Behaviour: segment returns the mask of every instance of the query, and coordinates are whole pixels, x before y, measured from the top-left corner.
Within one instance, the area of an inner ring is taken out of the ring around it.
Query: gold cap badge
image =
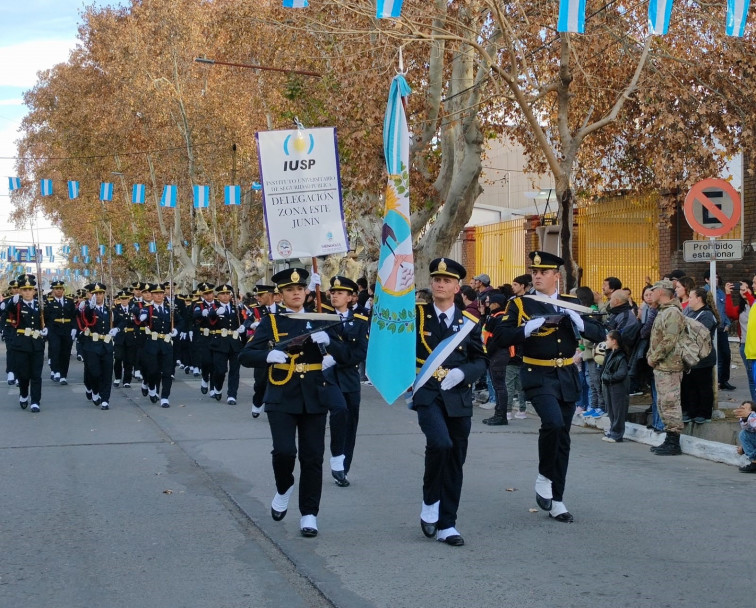
[[[341,282],[339,278],[335,278],[334,283],[334,287],[336,287],[341,286]]]
[[[438,270],[442,272],[445,272],[447,269],[447,265],[444,259],[442,257],[438,265]]]
[[[300,277],[299,273],[295,270],[294,270],[291,275],[290,278],[292,282],[298,282],[300,278]]]
[[[533,260],[534,264],[536,265],[540,265],[541,263],[541,258],[539,254],[537,253],[535,253]]]

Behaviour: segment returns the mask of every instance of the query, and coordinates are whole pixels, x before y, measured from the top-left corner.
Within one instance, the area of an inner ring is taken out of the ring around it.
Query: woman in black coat
[[[602,391],[607,408],[610,421],[610,428],[602,439],[607,442],[614,443],[623,441],[625,425],[629,404],[629,377],[628,372],[629,368],[627,355],[623,346],[621,333],[617,330],[612,330],[607,334],[606,343],[606,355],[601,374]]]
[[[683,375],[681,386],[681,401],[684,423],[692,421],[699,424],[711,421],[712,412],[714,403],[714,388],[713,369],[717,362],[716,351],[712,348],[710,354]],[[688,306],[683,314],[700,322],[708,329],[712,337],[712,345],[716,339],[716,331],[720,321],[716,307],[711,292],[701,288],[695,288],[690,292]]]

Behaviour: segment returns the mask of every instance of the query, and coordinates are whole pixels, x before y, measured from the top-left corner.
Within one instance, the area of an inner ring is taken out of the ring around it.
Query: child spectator
[[[607,334],[606,343],[606,356],[601,374],[601,380],[605,402],[607,406],[610,423],[610,427],[603,440],[612,443],[621,442],[623,438],[625,429],[625,422],[629,405],[628,387],[629,383],[627,354],[623,346],[621,333],[617,330],[612,330]]]
[[[740,422],[741,430],[739,437],[742,447],[738,447],[738,453],[746,455],[751,462],[749,464],[739,468],[740,471],[746,473],[756,473],[756,402],[752,401],[744,401],[739,409],[735,409],[735,414],[740,416]]]

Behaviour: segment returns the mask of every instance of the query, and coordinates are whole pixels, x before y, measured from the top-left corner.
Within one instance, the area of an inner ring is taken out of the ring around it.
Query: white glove
[[[175,329],[171,330],[170,335],[173,339],[174,338],[178,335],[178,330],[174,328]]]
[[[15,294],[12,299],[14,305],[17,304],[18,304],[20,298],[20,294]]]
[[[193,331],[189,331],[191,332],[188,332],[189,339],[192,340],[193,340]]]
[[[259,326],[260,322],[261,321],[256,321],[250,325],[250,329],[255,329]]]
[[[332,355],[328,354],[323,357],[322,365],[322,369],[325,370],[336,365],[336,362]]]
[[[42,337],[46,337],[48,334],[48,328],[46,327],[41,330],[40,334]]]
[[[93,294],[90,299],[89,302],[90,302],[90,306],[94,308],[95,307],[97,306],[96,297],[96,296],[97,295]]]
[[[86,300],[82,300],[79,304],[78,307],[79,311],[83,312],[85,309],[87,305],[87,301]],[[16,297],[15,295],[14,298]]]
[[[316,287],[317,286],[321,285],[321,278],[319,274],[314,272],[312,273],[308,287],[309,292],[310,291],[314,291]]]
[[[236,331],[241,334],[244,333],[246,333],[246,327],[242,323]]]
[[[266,357],[266,361],[269,363],[284,363],[288,360],[288,355],[282,351],[278,350],[271,350]]]
[[[223,316],[226,314],[226,310],[225,306],[221,306],[220,308],[216,309],[216,312],[217,316]]]
[[[569,309],[565,309],[565,311],[570,317],[572,321],[575,326],[580,332],[584,331],[585,327],[583,318],[575,311]]]
[[[454,387],[464,380],[464,373],[460,368],[455,368],[450,370],[442,381],[441,384],[441,390],[448,390]]]
[[[524,334],[527,339],[534,331],[535,331],[539,328],[545,323],[545,317],[539,317],[541,318],[532,319],[527,322],[524,327]]]
[[[181,340],[185,340],[187,336],[187,333],[185,332],[181,332],[179,336],[179,337]]]
[[[330,339],[327,333],[323,331],[319,331],[312,334],[311,337],[312,341],[316,343],[326,345],[326,346],[330,344]]]
[[[119,329],[115,327],[111,329],[108,332],[111,337],[114,337],[119,333]]]
[[[72,329],[71,332],[71,339],[74,340],[75,340],[77,332],[77,330],[76,329]]]
[[[139,316],[139,320],[142,322],[146,321],[148,318],[148,314],[146,311],[142,311]]]
[[[207,317],[209,313],[209,309],[206,308],[202,310],[202,315],[203,317]]]

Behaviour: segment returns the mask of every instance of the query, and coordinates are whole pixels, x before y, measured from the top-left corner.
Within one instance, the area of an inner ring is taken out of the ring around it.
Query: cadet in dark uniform
[[[113,338],[119,333],[119,329],[113,325],[113,318],[112,313],[105,301],[105,294],[107,287],[101,283],[95,283],[90,290],[93,296],[90,300],[82,301],[79,305],[80,326],[84,328],[82,338],[82,349],[84,356],[84,363],[85,387],[90,391],[93,404],[104,410],[109,410],[113,370],[113,355],[114,351]]]
[[[265,405],[273,441],[272,460],[277,492],[272,502],[271,513],[274,520],[279,521],[285,517],[294,484],[294,467],[298,455],[301,474],[299,490],[300,525],[301,535],[314,538],[318,532],[317,523],[322,487],[322,467],[327,407],[323,393],[324,381],[321,348],[331,342],[329,337],[324,331],[316,331],[301,341],[277,347],[280,342],[303,336],[316,329],[317,322],[297,318],[297,313],[304,313],[305,289],[309,274],[306,270],[290,268],[277,273],[272,277],[282,294],[287,314],[280,310],[263,318],[252,339],[239,354],[239,362],[246,367],[268,367],[268,384],[264,395]]]
[[[348,487],[350,483],[347,477],[352,461],[359,418],[361,390],[359,364],[365,360],[367,354],[368,334],[368,317],[355,313],[350,308],[351,301],[358,288],[355,282],[345,276],[333,276],[330,281],[329,293],[333,310],[343,320],[340,326],[326,330],[331,338],[323,364],[323,374],[327,384],[334,392],[329,391],[329,395],[334,395],[328,400],[331,441],[331,456],[330,463],[332,476],[339,487]]]
[[[421,529],[426,536],[453,546],[464,546],[464,539],[455,528],[463,478],[462,468],[466,458],[472,413],[472,384],[486,371],[487,361],[481,338],[481,330],[476,318],[455,306],[454,298],[460,289],[460,282],[466,275],[465,267],[449,258],[438,258],[429,263],[433,304],[416,304],[416,357],[421,366],[439,343],[459,331],[466,321],[477,324],[472,330],[443,362],[430,379],[413,394],[412,408],[417,412],[419,425],[426,437],[425,470],[423,481],[423,502],[421,510]]]
[[[9,282],[10,293],[8,298],[0,303],[0,320],[2,323],[2,336],[6,346],[6,367],[7,381],[8,385],[12,385],[16,384],[16,377],[14,369],[14,358],[15,352],[12,347],[12,343],[16,333],[16,331],[11,320],[8,316],[9,306],[14,296],[18,294],[18,281],[15,279]]]
[[[197,288],[201,293],[201,298],[193,307],[192,315],[194,324],[193,335],[193,342],[196,364],[200,367],[201,379],[201,394],[208,394],[213,366],[210,348],[211,337],[210,333],[212,329],[208,316],[211,310],[215,308],[214,291],[214,285],[202,282]]]
[[[544,303],[525,297],[516,297],[509,301],[506,310],[491,339],[501,347],[523,344],[523,362],[520,372],[522,387],[526,397],[533,405],[541,420],[539,435],[539,473],[535,485],[537,505],[558,521],[568,523],[574,521],[563,501],[570,449],[570,428],[580,390],[578,375],[573,359],[581,337],[597,343],[604,340],[606,332],[598,322],[589,317],[559,306],[559,301],[580,304],[576,297],[558,294],[559,267],[564,263],[558,256],[542,251],[533,251],[530,255],[535,294],[554,299],[554,304]]]
[[[170,407],[169,400],[175,366],[172,341],[182,329],[182,322],[180,317],[174,315],[172,321],[170,304],[164,301],[165,297],[165,289],[160,285],[150,285],[150,291],[153,299],[152,304],[142,309],[139,318],[140,325],[144,327],[147,337],[143,350],[143,373],[148,385],[148,392],[151,402],[156,403],[158,399],[158,389],[160,393],[161,407],[166,408]]]
[[[132,299],[130,309],[135,326],[134,355],[134,378],[141,380],[142,395],[146,396],[148,392],[146,381],[141,371],[142,363],[142,350],[147,339],[144,327],[137,322],[142,310],[148,305],[143,294],[148,291],[150,284],[145,282],[137,281],[132,284]]]
[[[10,345],[14,353],[14,369],[20,392],[20,407],[25,410],[31,400],[30,412],[39,412],[41,400],[41,377],[44,359],[44,338],[48,332],[47,328],[42,328],[42,313],[35,298],[36,278],[32,275],[25,274],[18,277],[17,281],[20,293],[15,295],[7,302],[6,313],[15,333]]]
[[[114,363],[113,367],[114,375],[113,385],[117,387],[123,382],[123,388],[130,388],[136,351],[136,332],[138,328],[135,324],[129,308],[129,303],[132,295],[123,289],[116,294],[113,310],[113,325],[120,330],[114,338]]]
[[[257,312],[255,321],[249,324],[249,328],[254,331],[258,326],[260,322],[265,315],[276,313],[278,306],[274,300],[274,295],[278,293],[276,285],[261,285],[256,285],[254,295],[259,305],[252,310]],[[264,395],[267,384],[267,366],[255,367],[253,372],[254,376],[253,393],[251,413],[253,418],[257,418],[264,409]]]
[[[240,366],[238,359],[238,355],[244,344],[242,336],[246,337],[246,328],[240,309],[230,301],[234,291],[230,284],[218,285],[215,290],[217,299],[213,308],[209,310],[208,318],[211,328],[210,350],[212,355],[213,369],[211,379],[210,396],[220,401],[222,397],[222,390],[226,374],[228,372],[227,404],[235,405],[239,386]]]
[[[76,305],[73,299],[64,295],[65,283],[61,279],[51,282],[52,293],[46,302],[44,311],[45,319],[45,324],[48,329],[48,357],[50,361],[51,376],[54,381],[66,385],[74,337],[76,333]]]

